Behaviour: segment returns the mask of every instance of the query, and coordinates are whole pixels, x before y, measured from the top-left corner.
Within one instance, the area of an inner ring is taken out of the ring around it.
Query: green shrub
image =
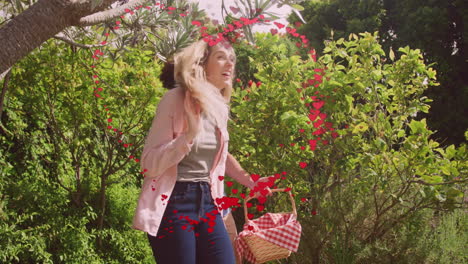
[[[248,172],[267,176],[286,171],[286,179],[278,182],[279,187],[292,187],[296,196],[303,233],[299,252],[291,256],[287,263],[390,263],[407,253],[398,251],[401,244],[394,242],[394,234],[411,221],[417,221],[419,212],[428,208],[443,212],[461,207],[467,172],[465,144],[457,148],[452,145],[443,150],[438,143],[428,138],[433,132],[427,127],[425,119],[417,120],[418,112],[428,112],[430,99],[421,95],[431,85],[438,85],[435,81],[436,72],[424,64],[421,52],[408,47],[397,49],[401,54],[398,60],[392,51],[383,52],[376,34],[362,33],[359,37],[352,34],[348,40],[341,39],[327,43],[323,56],[316,61],[291,55],[290,42],[279,37],[263,34],[257,36],[257,48],[247,52],[250,71],[255,72],[254,80],[262,82],[250,86],[244,81],[238,85],[232,100],[233,121],[230,125],[230,150]],[[267,211],[290,211],[287,199],[275,197],[266,203]],[[241,214],[236,212],[235,216],[240,228],[243,222]],[[424,226],[423,222],[413,226],[420,229]]]
[[[138,156],[142,143],[142,135],[149,129],[157,101],[164,91],[158,79],[160,67],[148,52],[128,48],[124,56],[114,61],[105,60],[99,64],[99,71],[95,72],[89,67],[91,56],[86,50],[75,50],[60,42],[50,41],[13,68],[8,94],[2,119],[2,130],[0,144],[0,172],[0,263],[134,263],[151,262],[151,250],[143,233],[130,229],[131,219],[142,179],[139,165],[130,155]],[[125,132],[121,135],[107,128],[108,124]],[[126,148],[123,143],[134,143]]]

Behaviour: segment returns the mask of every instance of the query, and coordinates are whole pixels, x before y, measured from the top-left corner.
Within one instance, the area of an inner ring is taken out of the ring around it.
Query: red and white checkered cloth
[[[266,213],[266,214],[256,219],[247,221],[244,226],[242,231],[238,236],[236,240],[236,250],[240,257],[246,259],[252,263],[256,263],[256,260],[245,241],[241,237],[253,234],[267,241],[294,252],[297,252],[300,240],[301,232],[302,229],[300,223],[296,220],[296,216],[291,213]]]

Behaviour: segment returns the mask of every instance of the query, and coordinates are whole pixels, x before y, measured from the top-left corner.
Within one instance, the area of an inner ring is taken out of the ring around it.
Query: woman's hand
[[[188,128],[186,132],[186,136],[189,141],[192,141],[201,129],[201,118],[200,114],[201,112],[201,108],[199,104],[191,97],[189,92],[187,91],[185,95],[186,97],[184,101],[184,104],[186,111],[188,122]]]
[[[274,181],[274,180],[272,181],[270,177],[274,177],[275,176],[271,176],[269,177],[263,177],[257,180],[255,185],[254,189],[260,189],[258,190],[260,191],[256,192],[256,197],[265,195],[267,196],[271,196],[273,193],[270,188],[269,186],[272,186]]]

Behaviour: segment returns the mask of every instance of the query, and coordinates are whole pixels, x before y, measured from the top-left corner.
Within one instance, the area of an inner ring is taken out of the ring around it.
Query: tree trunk
[[[311,263],[312,264],[320,264],[320,258],[321,248],[315,248],[313,251],[311,261],[310,259]]]
[[[0,28],[0,80],[2,79],[5,71],[18,61],[44,42],[70,26],[88,26],[98,24],[109,20],[124,14],[126,9],[131,9],[142,4],[146,0],[133,0],[125,4],[110,10],[102,11],[118,0],[103,0],[99,6],[92,8],[92,2],[97,0],[40,0],[28,9]]]
[[[0,97],[0,122],[1,124],[1,119],[3,111],[4,100],[8,87],[9,80],[11,75],[11,69],[12,68],[8,69],[5,75],[5,77],[4,81],[3,86]]]
[[[4,26],[0,28],[0,41],[1,45],[0,54],[0,74],[6,70],[17,61],[25,56],[41,44],[71,24],[70,8],[65,5],[63,1],[53,0],[39,0],[38,2]]]
[[[105,212],[106,204],[106,187],[107,175],[102,175],[101,178],[101,182],[99,198],[100,209],[101,209],[100,213],[97,220],[97,227],[99,231],[102,231],[104,223]],[[98,234],[97,239],[97,243],[99,248],[102,249],[102,234]]]

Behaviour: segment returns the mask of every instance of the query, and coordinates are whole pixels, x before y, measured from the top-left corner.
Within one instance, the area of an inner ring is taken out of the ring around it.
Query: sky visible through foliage
[[[199,3],[200,9],[203,9],[210,18],[217,20],[222,24],[222,17],[221,10],[222,0],[215,1],[197,0],[190,0],[190,2],[195,2]],[[280,8],[275,6],[271,7],[268,11],[276,14],[280,17],[276,22],[284,24],[288,24],[287,18],[291,12],[291,7],[285,5]],[[253,28],[255,32],[267,32],[271,29],[276,27],[271,22],[270,25],[255,25]],[[225,0],[225,4],[228,8],[231,7],[236,7],[236,0]],[[284,33],[286,29],[278,30]]]

